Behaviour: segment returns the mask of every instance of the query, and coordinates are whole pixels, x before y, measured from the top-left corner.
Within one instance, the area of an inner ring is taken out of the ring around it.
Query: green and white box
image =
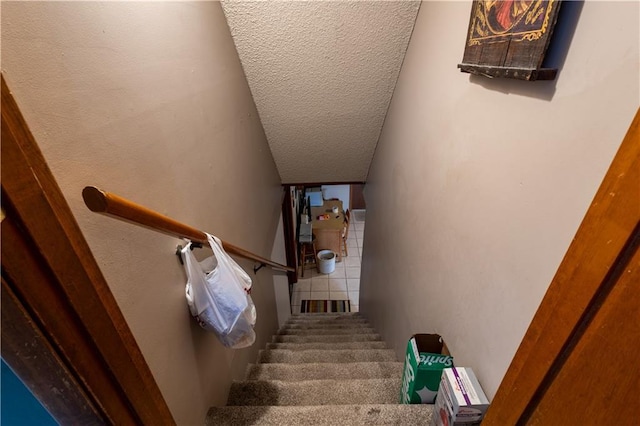
[[[489,402],[478,381],[472,370],[468,368],[453,367],[444,369],[442,373],[440,388],[436,401],[432,418],[432,426],[471,426],[480,424],[489,406]]]
[[[405,356],[402,385],[400,397],[400,404],[433,404],[437,394],[443,369],[453,366],[453,359],[449,354],[441,336],[437,334],[416,334],[409,340]]]

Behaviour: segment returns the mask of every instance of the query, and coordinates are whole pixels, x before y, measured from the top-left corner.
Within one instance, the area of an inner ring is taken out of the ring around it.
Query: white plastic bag
[[[252,345],[255,340],[255,333],[253,329],[256,319],[256,310],[249,293],[252,283],[249,276],[224,250],[221,242],[217,237],[207,234],[208,241],[215,255],[198,262],[192,252],[190,242],[181,251],[187,276],[186,293],[187,302],[192,315],[204,329],[215,332],[224,346],[231,348],[242,348]]]

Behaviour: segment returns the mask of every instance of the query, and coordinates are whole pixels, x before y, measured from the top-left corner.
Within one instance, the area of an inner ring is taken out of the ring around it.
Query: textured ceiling
[[[283,183],[365,181],[367,174],[411,34],[420,2],[411,1],[223,1],[222,4],[268,140]]]

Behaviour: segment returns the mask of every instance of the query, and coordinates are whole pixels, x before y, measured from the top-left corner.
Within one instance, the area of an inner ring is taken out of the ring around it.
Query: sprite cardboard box
[[[432,426],[465,426],[480,425],[484,415],[489,406],[489,402],[480,385],[473,371],[469,368],[454,367],[443,369],[440,388],[436,401],[434,411],[432,418]]]
[[[408,343],[404,361],[403,376],[400,398],[400,404],[433,404],[439,388],[443,368],[453,367],[453,360],[441,336],[437,334],[417,334],[412,336]]]

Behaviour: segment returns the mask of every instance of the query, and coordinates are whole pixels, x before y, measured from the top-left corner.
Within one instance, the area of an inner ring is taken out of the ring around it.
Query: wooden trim
[[[297,276],[296,269],[297,261],[296,252],[297,248],[296,239],[293,229],[294,229],[294,219],[292,209],[292,201],[290,187],[286,186],[284,189],[284,197],[282,205],[283,227],[284,232],[285,250],[287,262],[288,266],[293,266],[294,271],[287,271],[289,287],[290,287],[297,282]]]
[[[91,211],[104,214],[173,236],[201,243],[208,244],[208,237],[204,232],[184,224],[115,194],[107,192],[91,186],[86,186],[82,193],[86,205]],[[278,263],[221,240],[223,247],[227,252],[285,271],[294,271],[295,269]]]
[[[11,221],[2,220],[2,275],[30,314],[39,324],[56,351],[103,413],[109,424],[175,424],[169,409],[141,352],[82,234],[80,229],[2,76],[2,109],[1,182],[4,210]]]
[[[580,227],[544,297],[520,345],[487,413],[482,425],[524,424],[549,385],[575,339],[588,319],[590,310],[607,291],[608,278],[628,246],[640,221],[640,109],[636,115]]]

